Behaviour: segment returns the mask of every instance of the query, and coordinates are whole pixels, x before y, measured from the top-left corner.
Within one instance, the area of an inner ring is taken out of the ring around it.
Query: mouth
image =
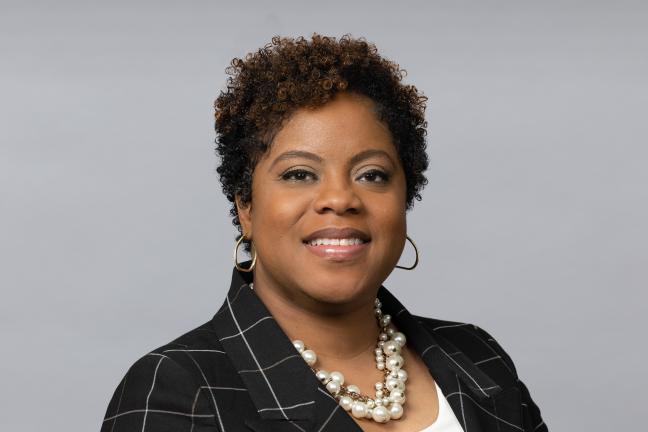
[[[307,237],[303,241],[309,251],[318,257],[337,262],[355,259],[365,251],[371,241],[371,237],[366,233],[358,229],[346,227],[347,228],[327,228],[313,232]]]

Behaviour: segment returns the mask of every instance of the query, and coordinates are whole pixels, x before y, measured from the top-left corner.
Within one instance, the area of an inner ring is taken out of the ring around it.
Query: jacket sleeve
[[[539,408],[531,397],[530,393],[524,382],[519,379],[515,366],[511,358],[493,337],[487,332],[479,327],[475,326],[475,328],[486,341],[501,357],[515,374],[518,384],[520,390],[523,413],[524,432],[548,432],[548,427],[544,422]]]
[[[528,430],[534,432],[548,432],[548,429],[541,416],[538,406],[534,403],[526,386],[522,381],[518,380],[520,386],[524,411],[525,431]]]
[[[141,358],[132,365],[116,389],[107,409],[100,432],[159,432],[189,430],[196,432],[218,432],[216,413],[195,377],[186,369],[170,357],[163,354],[149,353]]]

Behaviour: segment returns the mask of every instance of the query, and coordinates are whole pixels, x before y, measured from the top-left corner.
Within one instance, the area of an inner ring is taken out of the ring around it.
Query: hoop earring
[[[243,234],[236,243],[236,245],[234,251],[234,261],[236,269],[243,272],[250,272],[254,269],[256,261],[256,251],[254,251],[252,262],[249,268],[245,268],[240,266],[237,259],[238,251],[239,247],[241,243],[245,238]]]
[[[408,267],[396,265],[396,267],[401,269],[408,270],[412,270],[418,265],[419,259],[419,255],[417,247],[413,240],[408,236],[406,236],[406,239],[411,243],[414,248],[416,256],[415,255],[415,260],[414,264],[410,267]]]

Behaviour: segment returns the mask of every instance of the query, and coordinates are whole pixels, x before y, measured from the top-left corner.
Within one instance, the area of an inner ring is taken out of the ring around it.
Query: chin
[[[302,289],[306,292],[308,296],[322,303],[339,304],[347,304],[365,296],[367,288],[364,280],[352,281],[347,280],[343,282],[337,281],[335,279],[327,278],[319,282],[314,278],[302,286]]]

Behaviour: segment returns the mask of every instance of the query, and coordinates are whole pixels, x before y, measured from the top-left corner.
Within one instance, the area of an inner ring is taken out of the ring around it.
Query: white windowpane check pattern
[[[251,275],[234,270],[227,298],[212,320],[142,357],[133,364],[117,387],[107,409],[100,432],[144,432],[309,431],[361,431],[347,412],[340,408],[296,352],[290,341],[249,285]],[[408,336],[408,345],[418,352],[445,396],[465,432],[492,431],[544,432],[548,430],[525,385],[518,379],[513,362],[506,353],[488,333],[473,325],[413,316],[386,288],[381,287],[378,296],[383,304],[383,311],[392,315],[396,326]]]

